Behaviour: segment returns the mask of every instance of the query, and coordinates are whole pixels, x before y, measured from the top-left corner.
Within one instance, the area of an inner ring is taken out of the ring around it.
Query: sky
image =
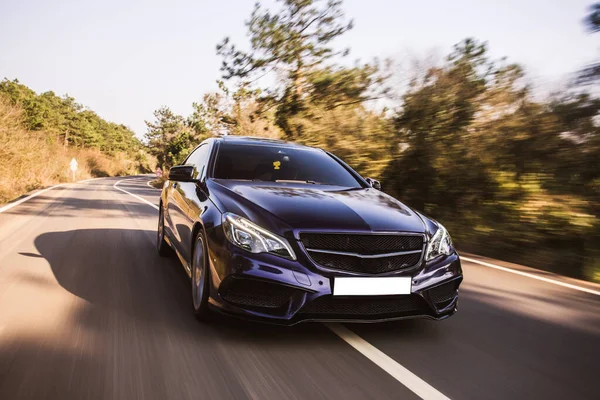
[[[141,137],[145,131],[144,120],[152,120],[152,111],[164,105],[183,115],[191,113],[191,103],[200,101],[204,93],[216,90],[221,60],[216,54],[215,45],[228,35],[235,44],[247,45],[244,21],[249,18],[254,0],[143,0],[0,0],[0,78],[16,79],[38,92],[51,90],[59,94],[68,94],[106,119],[129,126]],[[507,57],[509,61],[524,65],[533,83],[541,90],[558,87],[576,70],[600,57],[600,34],[591,35],[585,31],[582,21],[592,0],[504,0],[500,1],[462,0],[426,1],[404,0],[345,0],[343,7],[348,17],[354,20],[354,28],[335,42],[340,48],[351,47],[350,58],[368,61],[374,58],[392,57],[404,66],[411,60],[434,55],[440,58],[449,52],[454,44],[468,37],[487,41],[493,58]],[[273,4],[274,0],[265,0],[263,4]]]

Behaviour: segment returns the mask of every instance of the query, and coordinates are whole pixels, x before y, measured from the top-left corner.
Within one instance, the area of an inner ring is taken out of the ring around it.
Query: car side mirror
[[[372,187],[377,190],[381,190],[381,185],[380,181],[376,180],[372,178],[366,178],[365,181]]]
[[[193,182],[197,180],[193,176],[195,167],[191,165],[177,165],[179,166],[174,166],[170,168],[168,179],[172,181],[181,182]]]

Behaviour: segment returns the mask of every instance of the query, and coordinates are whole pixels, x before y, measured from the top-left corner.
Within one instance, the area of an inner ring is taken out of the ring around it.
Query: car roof
[[[288,147],[293,147],[305,149],[310,149],[319,150],[318,148],[306,146],[299,144],[282,140],[273,139],[260,137],[240,136],[234,135],[228,135],[218,138],[217,140],[227,143],[238,144],[261,145],[269,146],[276,145]]]

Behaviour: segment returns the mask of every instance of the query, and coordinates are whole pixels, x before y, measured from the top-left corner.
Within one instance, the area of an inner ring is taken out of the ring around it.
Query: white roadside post
[[[75,181],[75,172],[76,172],[78,168],[78,164],[74,157],[71,161],[70,164],[70,169],[72,172],[72,180]]]

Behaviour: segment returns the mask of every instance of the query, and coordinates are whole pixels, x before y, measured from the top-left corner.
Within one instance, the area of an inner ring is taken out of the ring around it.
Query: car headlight
[[[447,231],[442,225],[438,223],[438,229],[431,239],[427,246],[426,257],[426,261],[429,261],[439,256],[444,255],[450,255],[452,251],[452,242],[450,236]]]
[[[296,256],[287,240],[266,230],[246,219],[231,213],[224,213],[223,226],[227,239],[233,244],[252,253],[268,253],[277,255],[286,258],[296,260]]]

